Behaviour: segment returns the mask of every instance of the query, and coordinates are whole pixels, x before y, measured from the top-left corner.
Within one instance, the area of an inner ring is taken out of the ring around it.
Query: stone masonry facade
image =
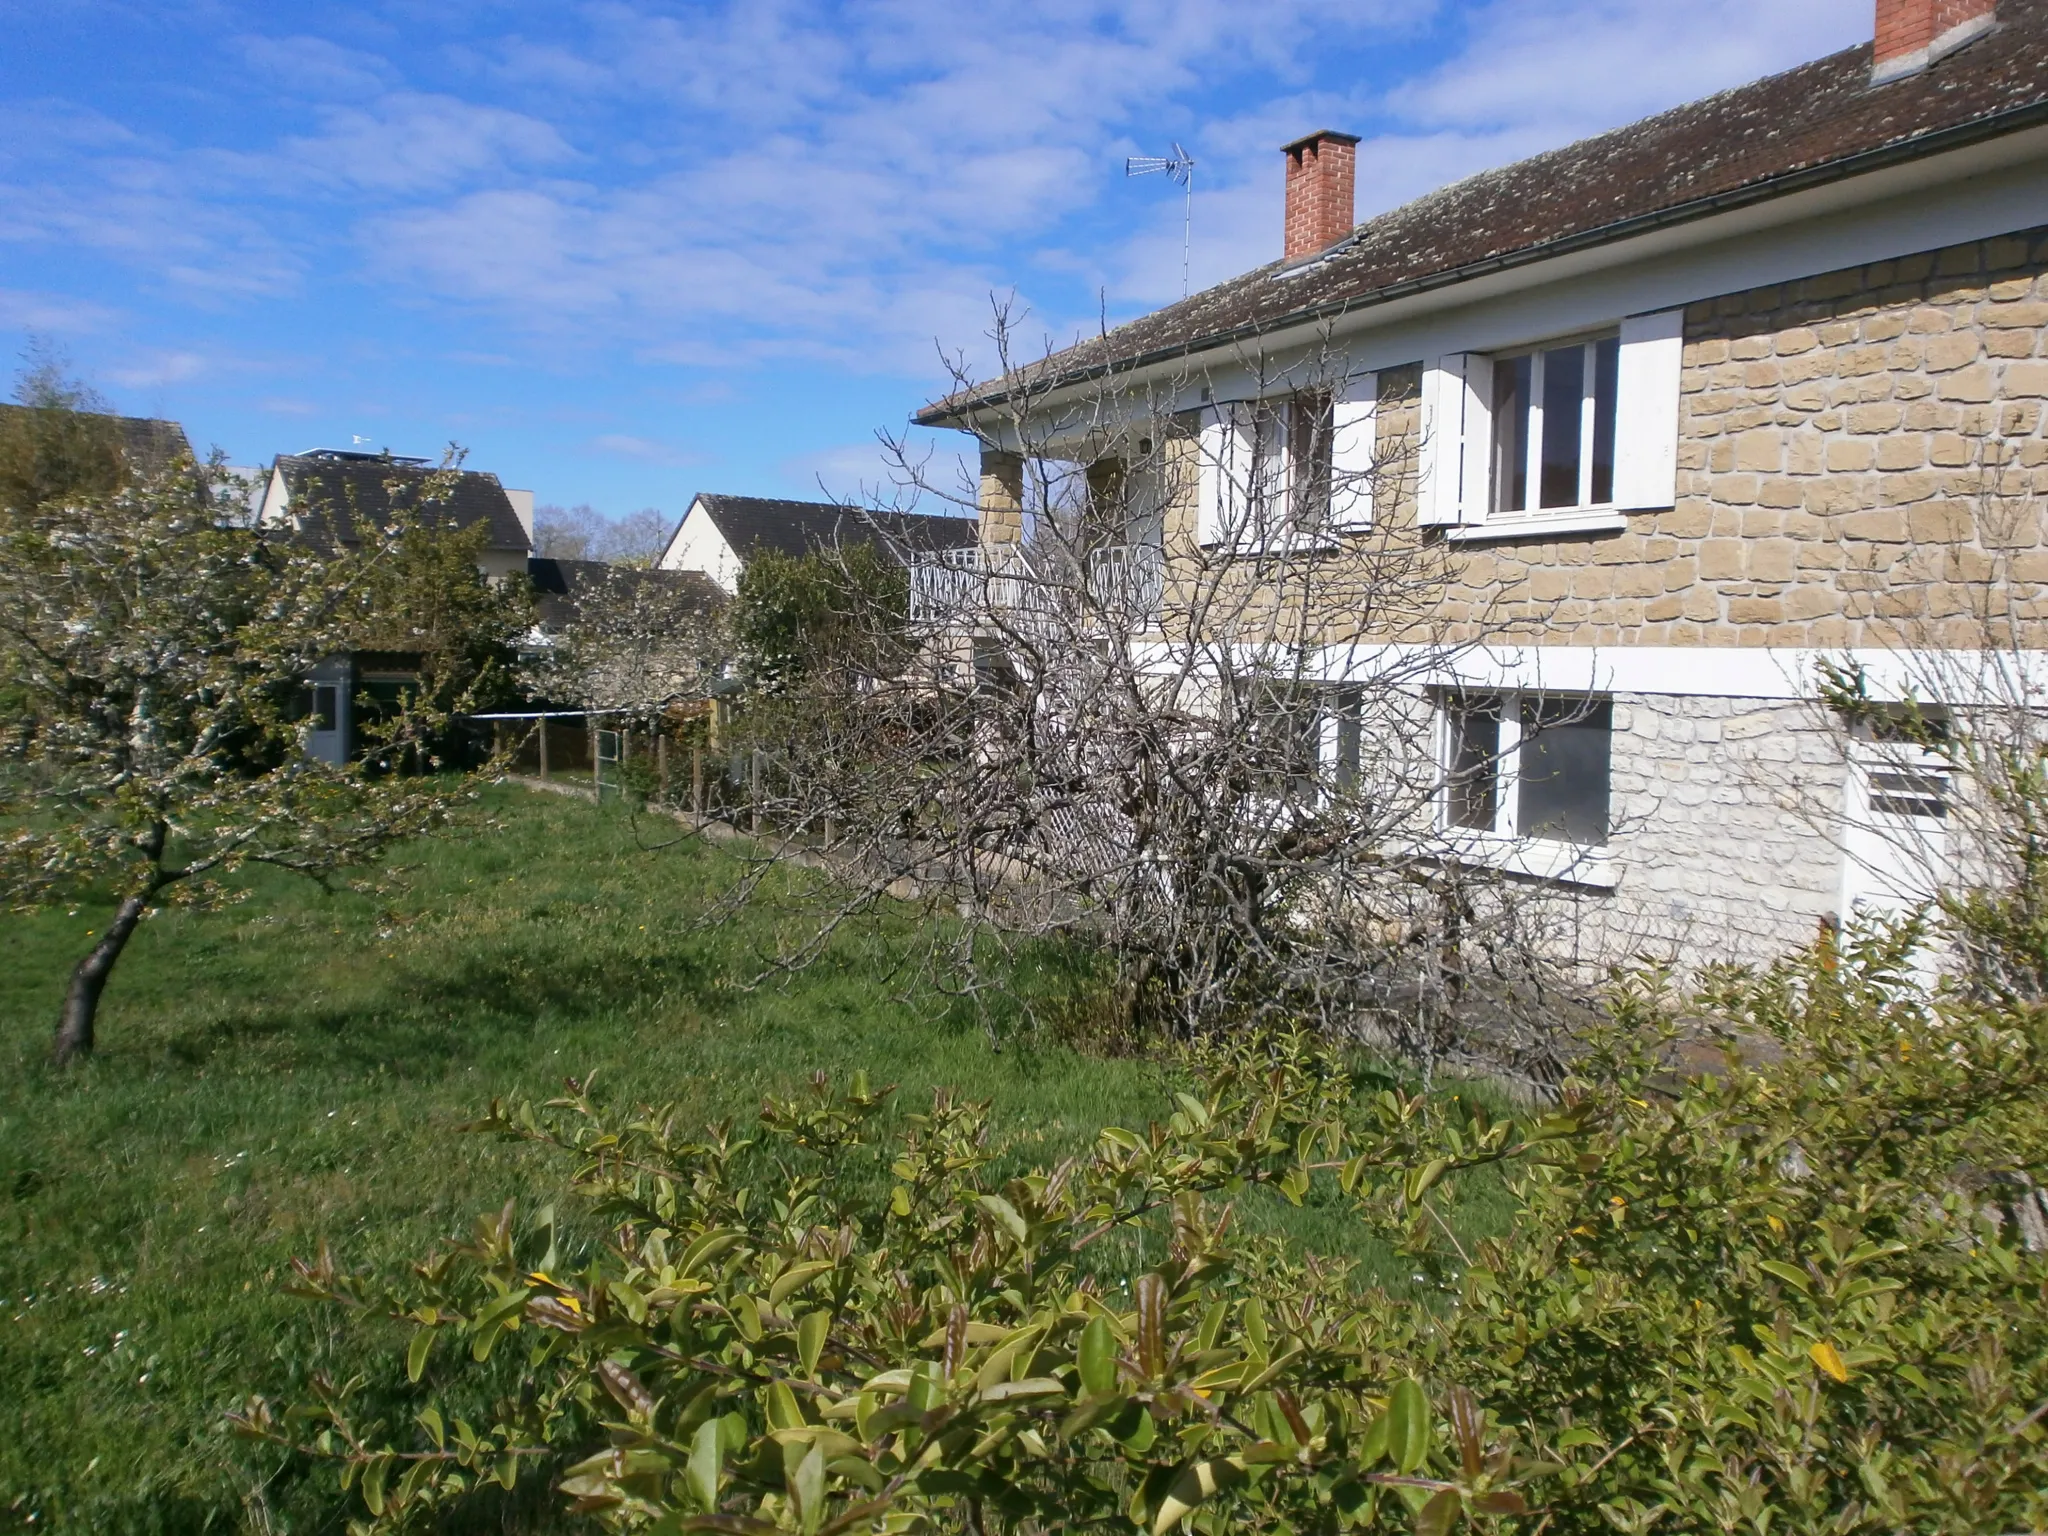
[[[1611,769],[1611,848],[1619,863],[1620,885],[1610,896],[1580,903],[1582,958],[1600,962],[1633,955],[1668,957],[1695,964],[1703,958],[1759,962],[1809,940],[1840,905],[1841,854],[1825,823],[1837,806],[1846,772],[1839,741],[1810,703],[1625,694],[1615,697]]]
[[[1905,643],[1982,644],[1980,601],[1990,585],[2032,645],[2048,641],[2048,549],[2038,501],[2048,490],[2048,229],[2038,229],[1696,302],[1686,310],[1677,504],[1670,510],[1629,514],[1625,531],[1469,545],[1453,556],[1445,616],[1475,632],[1505,627],[1549,644],[1837,647]],[[1406,406],[1382,420],[1383,437],[1414,432]]]

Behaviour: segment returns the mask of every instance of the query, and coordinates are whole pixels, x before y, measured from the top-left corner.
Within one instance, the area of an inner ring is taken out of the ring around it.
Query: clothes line
[[[468,719],[483,721],[525,721],[561,718],[583,718],[607,715],[640,714],[647,712],[645,708],[610,708],[612,709],[481,713],[462,716]]]

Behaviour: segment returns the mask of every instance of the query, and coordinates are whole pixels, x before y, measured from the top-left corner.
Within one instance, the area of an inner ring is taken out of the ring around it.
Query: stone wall
[[[1609,898],[1583,904],[1586,955],[1596,959],[1641,952],[1673,955],[1688,967],[1719,959],[1753,961],[1775,956],[1814,937],[1819,922],[1838,908],[1841,874],[1840,851],[1824,830],[1826,817],[1838,809],[1846,772],[1838,740],[1811,705],[1760,700],[1622,694],[1615,699],[1611,775],[1611,844],[1621,881]]]
[[[1628,516],[1626,531],[1459,546],[1447,613],[1476,631],[1504,624],[1553,644],[1831,647],[1896,643],[1980,644],[1974,612],[1988,592],[2028,627],[2030,643],[2048,643],[2048,555],[2038,498],[2048,494],[2048,230],[2035,230],[1696,302],[1686,311],[1677,506]]]

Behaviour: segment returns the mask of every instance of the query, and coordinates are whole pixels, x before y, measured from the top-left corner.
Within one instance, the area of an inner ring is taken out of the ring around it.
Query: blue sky
[[[1282,142],[1320,126],[1360,132],[1360,216],[1464,175],[1868,38],[1873,0],[1023,0],[653,4],[410,0],[312,5],[201,0],[0,0],[0,347],[47,339],[124,411],[171,416],[240,463],[361,437],[399,452],[436,454],[448,441],[544,502],[679,512],[695,491],[846,495],[880,472],[872,440],[945,386],[937,348],[980,356],[992,293],[1016,294],[1035,336],[1059,340],[1179,297],[1182,206],[1164,179],[1126,180],[1122,160],[1182,142],[1198,160],[1193,265],[1198,288],[1278,254]]]

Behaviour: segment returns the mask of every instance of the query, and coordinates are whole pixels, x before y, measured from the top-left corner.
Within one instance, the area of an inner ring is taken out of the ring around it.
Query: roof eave
[[[1089,365],[1025,386],[1034,394],[1049,395],[1102,378],[1135,371],[1403,299],[1772,200],[2048,123],[2048,100],[2041,101],[1759,181],[1755,183],[1377,288],[1117,359]],[[962,427],[973,414],[1010,403],[1016,391],[1000,388],[959,401],[938,402],[919,411],[912,420],[922,427]]]

